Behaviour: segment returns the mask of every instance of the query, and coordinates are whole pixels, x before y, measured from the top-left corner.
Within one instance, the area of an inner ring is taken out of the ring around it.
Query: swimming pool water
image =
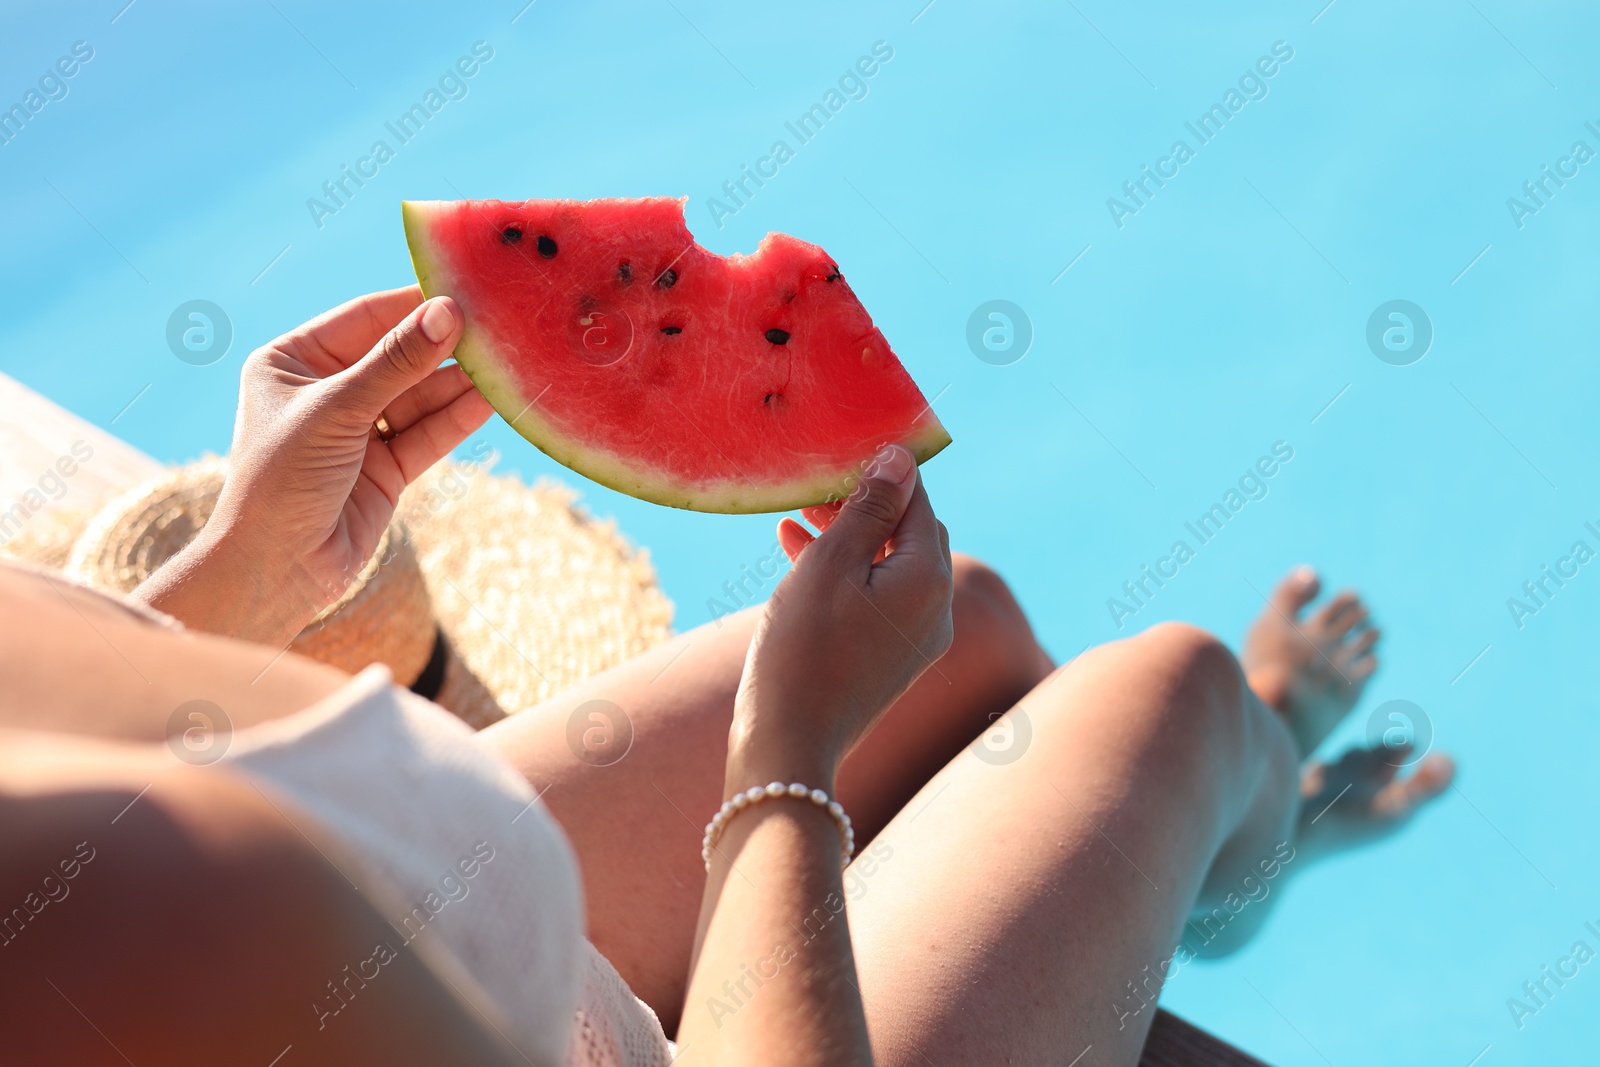
[[[837,2],[780,8],[699,0],[352,5],[101,0],[82,5],[13,4],[0,37],[0,107],[25,109],[3,129],[0,369],[168,462],[227,448],[240,361],[252,346],[353,294],[410,280],[397,202],[409,198],[686,194],[694,233],[717,252],[748,251],[771,228],[813,239],[833,253],[956,439],[925,473],[955,542],[1005,573],[1058,657],[1173,617],[1204,624],[1236,643],[1273,580],[1301,560],[1369,596],[1385,632],[1386,665],[1338,741],[1360,741],[1373,708],[1411,700],[1461,767],[1458,786],[1395,837],[1273,881],[1277,909],[1259,938],[1229,960],[1183,966],[1163,1003],[1277,1065],[1592,1063],[1600,968],[1575,961],[1575,941],[1599,950],[1600,856],[1593,844],[1600,737],[1594,698],[1600,603],[1595,256],[1600,180],[1595,10],[1572,2],[1295,0],[1292,4]],[[583,500],[649,548],[684,629],[712,617],[732,583],[773,555],[772,520],[673,513],[583,483]],[[233,334],[225,356],[177,359],[167,337],[173,311],[195,299],[220,307]],[[482,431],[507,469],[576,482],[500,425]]]

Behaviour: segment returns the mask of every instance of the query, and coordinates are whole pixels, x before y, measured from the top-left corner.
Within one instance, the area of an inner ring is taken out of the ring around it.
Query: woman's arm
[[[768,802],[746,811],[732,822],[713,861],[702,917],[699,954],[694,967],[678,1035],[684,1064],[779,1064],[854,1065],[872,1062],[845,912],[837,827],[825,811],[806,802]]]
[[[883,711],[949,647],[951,575],[947,535],[933,513],[910,453],[896,446],[880,456],[844,508],[810,513],[824,532],[814,540],[790,519],[780,527],[780,538],[796,563],[769,602],[747,658],[731,733],[724,797],[773,782],[800,783],[832,793],[839,763]],[[683,1064],[871,1064],[872,1058],[851,948],[842,881],[841,830],[826,810],[805,799],[779,796],[750,805],[732,817],[711,859],[687,1000],[678,1035]]]
[[[141,617],[119,602],[53,575],[0,563],[0,727],[90,735],[124,740],[181,743],[174,718],[186,732],[191,720],[177,710],[195,699],[210,703],[208,730],[238,729],[295,712],[338,690],[350,678],[339,670],[295,654],[196,631],[177,631]]]
[[[372,899],[339,872],[353,869],[342,848],[307,818],[289,822],[279,804],[227,769],[182,767],[164,753],[0,733],[0,895],[9,910],[0,929],[0,1000],[6,1007],[0,1034],[0,1062],[25,1064],[268,1064],[340,1067],[357,1064],[525,1067],[526,1062],[432,965],[427,938],[408,946],[398,938]],[[351,978],[376,957],[384,962],[380,979]]]

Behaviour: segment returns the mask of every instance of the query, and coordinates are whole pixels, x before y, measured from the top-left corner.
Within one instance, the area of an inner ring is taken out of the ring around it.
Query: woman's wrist
[[[190,629],[284,648],[320,610],[307,576],[291,564],[267,560],[229,532],[209,524],[200,534],[135,590],[132,597],[177,619]]]
[[[726,764],[724,799],[755,786],[765,786],[772,782],[801,783],[833,795],[840,759],[833,752],[831,746],[815,737],[805,737],[800,732],[748,727],[736,718],[730,737],[729,752]]]

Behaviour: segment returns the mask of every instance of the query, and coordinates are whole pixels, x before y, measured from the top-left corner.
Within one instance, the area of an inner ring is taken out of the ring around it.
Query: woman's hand
[[[458,365],[440,366],[450,356],[464,326],[459,308],[447,296],[421,302],[421,290],[413,286],[356,298],[256,350],[245,361],[228,478],[213,515],[195,541],[142,585],[135,595],[195,628],[284,647],[320,610],[340,596],[373,553],[404,488],[484,423],[492,409]],[[394,436],[382,440],[373,425],[383,415]]]
[[[799,780],[831,792],[838,764],[898,696],[948,649],[952,636],[952,573],[947,531],[934,515],[911,453],[891,445],[867,469],[855,492],[840,506],[810,509],[805,514],[823,532],[814,538],[792,519],[783,520],[778,535],[795,566],[773,593],[751,644],[738,696],[730,746],[729,792],[777,780]]]

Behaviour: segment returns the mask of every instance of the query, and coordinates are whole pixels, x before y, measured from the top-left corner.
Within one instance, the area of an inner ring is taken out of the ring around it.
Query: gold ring
[[[389,423],[385,415],[380,413],[373,425],[374,431],[380,440],[387,442],[391,441],[398,435]]]

